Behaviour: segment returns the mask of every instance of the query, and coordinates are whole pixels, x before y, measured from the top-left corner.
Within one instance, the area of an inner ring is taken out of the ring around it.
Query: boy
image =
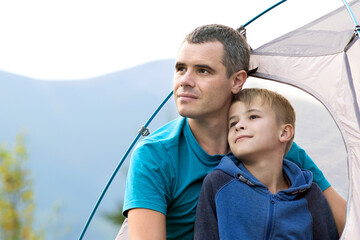
[[[204,180],[198,204],[195,225],[195,239],[300,239],[339,239],[336,227],[330,208],[323,194],[318,186],[312,182],[312,173],[307,170],[302,170],[293,163],[283,158],[290,149],[294,137],[295,113],[290,103],[282,96],[268,89],[245,89],[235,95],[229,111],[228,125],[229,129],[228,138],[229,145],[233,155],[224,156],[218,167],[207,176]]]

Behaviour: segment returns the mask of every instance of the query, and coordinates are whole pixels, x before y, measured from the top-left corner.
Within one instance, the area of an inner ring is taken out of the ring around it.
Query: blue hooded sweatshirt
[[[283,164],[283,173],[289,184],[290,188],[272,194],[267,187],[255,178],[234,156],[224,156],[218,167],[206,176],[203,183],[198,204],[195,225],[195,239],[205,240],[214,239],[232,240],[241,239],[294,239],[298,240],[321,239],[339,239],[335,223],[329,206],[326,199],[318,186],[312,182],[312,173],[307,170],[301,170],[296,164],[284,159]]]

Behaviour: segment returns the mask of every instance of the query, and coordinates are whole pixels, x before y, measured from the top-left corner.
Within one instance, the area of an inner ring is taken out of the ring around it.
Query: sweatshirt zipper
[[[274,209],[275,201],[273,197],[273,195],[271,195],[270,200],[269,218],[266,237],[267,240],[270,239],[270,236],[273,223],[273,219]]]

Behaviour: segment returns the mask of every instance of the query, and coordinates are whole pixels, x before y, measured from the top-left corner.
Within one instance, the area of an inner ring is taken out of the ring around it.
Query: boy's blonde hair
[[[284,97],[276,92],[265,89],[259,88],[246,88],[248,89],[243,89],[237,94],[233,98],[232,103],[237,102],[242,102],[249,105],[254,101],[258,99],[262,100],[264,104],[268,104],[275,113],[278,122],[282,124],[288,124],[292,125],[294,129],[295,134],[295,123],[296,119],[295,112],[292,106],[288,100]],[[287,143],[284,155],[290,150],[294,138],[294,134],[288,143]]]

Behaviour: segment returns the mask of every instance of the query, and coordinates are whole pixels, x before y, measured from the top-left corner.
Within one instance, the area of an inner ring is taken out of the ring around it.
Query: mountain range
[[[35,79],[6,72],[0,70],[0,143],[12,146],[18,133],[24,133],[29,159],[29,167],[34,182],[36,206],[36,226],[45,228],[47,239],[74,239],[78,238],[89,215],[112,173],[142,126],[172,89],[172,80],[174,72],[174,59],[167,59],[151,62],[131,68],[89,79],[80,80],[48,81]],[[318,103],[309,96],[305,97],[303,92],[249,77],[246,87],[266,87],[278,91],[290,99],[297,113],[296,142],[305,149],[323,171],[326,177],[341,194],[346,198],[348,185],[347,181],[346,152],[340,133],[328,112]],[[119,228],[103,218],[104,212],[114,211],[122,203],[128,163],[127,159],[112,183],[89,227],[84,239],[114,239]],[[172,119],[178,117],[172,97],[150,124],[150,132]]]

